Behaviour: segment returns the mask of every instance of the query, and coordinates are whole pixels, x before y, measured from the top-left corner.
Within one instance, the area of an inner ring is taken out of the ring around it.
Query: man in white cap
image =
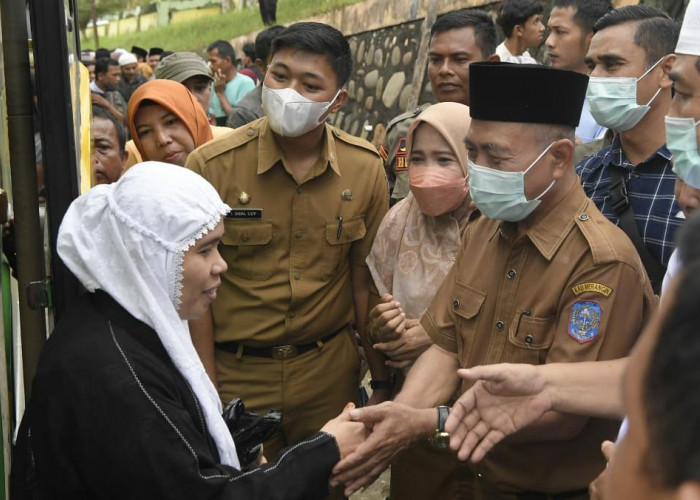
[[[119,91],[122,95],[127,103],[135,90],[141,85],[147,81],[145,77],[141,74],[139,70],[137,57],[131,53],[125,53],[120,56],[118,60],[122,75],[121,81],[119,85]]]
[[[673,170],[676,175],[675,195],[686,217],[700,207],[700,153],[698,149],[699,137],[698,124],[700,124],[700,1],[694,0],[688,5],[676,50],[677,59],[669,76],[674,84],[675,94],[666,121],[666,137],[667,145],[674,158]],[[664,281],[666,287],[670,277],[679,269],[677,252],[674,252],[669,263],[667,275]]]

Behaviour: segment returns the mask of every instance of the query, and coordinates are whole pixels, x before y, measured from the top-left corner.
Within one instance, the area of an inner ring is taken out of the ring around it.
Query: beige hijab
[[[368,266],[380,295],[389,293],[400,303],[407,318],[417,319],[424,313],[453,264],[461,242],[461,236],[471,213],[468,196],[460,207],[452,213],[434,217],[427,216],[422,213],[413,195],[409,194],[406,198],[395,205],[387,214],[381,224],[367,260]],[[428,108],[415,119],[407,134],[407,157],[410,158],[414,132],[420,124],[427,123],[436,129],[445,139],[457,157],[461,169],[467,176],[467,154],[463,141],[467,134],[471,120],[468,107],[458,103],[439,103]]]

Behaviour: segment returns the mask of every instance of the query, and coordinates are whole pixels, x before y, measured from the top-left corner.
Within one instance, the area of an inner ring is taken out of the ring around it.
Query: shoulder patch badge
[[[408,169],[407,155],[406,144],[406,137],[401,137],[398,141],[397,148],[395,152],[395,171],[403,171]]]
[[[381,144],[381,145],[378,151],[384,162],[385,160],[385,163],[388,159],[388,154],[384,144]]]
[[[602,312],[601,306],[597,302],[591,301],[577,301],[573,306],[568,330],[570,335],[581,344],[594,340],[598,336]]]
[[[610,296],[613,291],[614,290],[610,287],[599,283],[591,282],[584,283],[578,284],[572,287],[572,292],[577,296],[587,292],[600,294],[606,297]]]

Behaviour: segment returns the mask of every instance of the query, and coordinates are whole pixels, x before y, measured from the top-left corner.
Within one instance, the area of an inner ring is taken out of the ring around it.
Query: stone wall
[[[348,102],[332,121],[334,125],[352,134],[367,139],[378,147],[383,141],[388,123],[394,118],[417,105],[437,102],[431,89],[426,67],[418,68],[417,59],[422,36],[430,30],[424,31],[425,18],[384,28],[350,35],[348,39],[355,64],[354,70],[347,85],[349,96]],[[479,8],[493,13],[498,4],[491,2]],[[414,74],[418,69],[423,75],[414,81]],[[410,97],[413,92],[418,98],[410,103]],[[414,83],[418,84],[421,88],[413,89]]]
[[[368,139],[378,147],[383,141],[387,124],[396,116],[417,104],[437,102],[431,90],[425,66],[419,60],[421,41],[425,42],[429,27],[425,27],[426,18],[430,18],[429,8],[433,8],[432,17],[463,8],[479,8],[489,11],[495,19],[495,12],[500,4],[500,0],[368,0],[306,20],[326,23],[339,28],[348,38],[355,64],[354,70],[347,84],[349,99],[341,111],[332,119],[334,125],[350,133]],[[239,52],[245,42],[253,41],[259,32],[253,32],[230,41]],[[544,56],[544,46],[530,53],[541,60]],[[634,3],[638,0],[612,0],[615,6]],[[546,14],[550,11],[551,0],[543,0]],[[421,71],[422,75],[414,75],[415,71]],[[421,88],[414,89],[414,84]]]
[[[385,126],[392,117],[404,111],[411,91],[416,55],[420,41],[422,21],[416,21],[349,37],[349,41],[355,64],[355,68],[347,86],[349,98],[343,109],[335,117],[333,124],[351,133],[372,140],[378,132],[383,137]]]

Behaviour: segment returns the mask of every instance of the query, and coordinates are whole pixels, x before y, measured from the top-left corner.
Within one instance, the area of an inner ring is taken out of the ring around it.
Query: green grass
[[[165,50],[182,51],[192,51],[200,53],[212,42],[219,39],[227,40],[264,28],[257,5],[253,8],[198,19],[190,22],[179,23],[151,29],[147,31],[107,37],[100,37],[100,46],[109,48],[122,47],[128,48],[134,45],[145,47],[162,46]],[[279,0],[277,10],[277,24],[287,24],[351,4],[358,3],[363,0]],[[95,49],[94,38],[88,36],[87,38],[81,37],[81,49]]]

